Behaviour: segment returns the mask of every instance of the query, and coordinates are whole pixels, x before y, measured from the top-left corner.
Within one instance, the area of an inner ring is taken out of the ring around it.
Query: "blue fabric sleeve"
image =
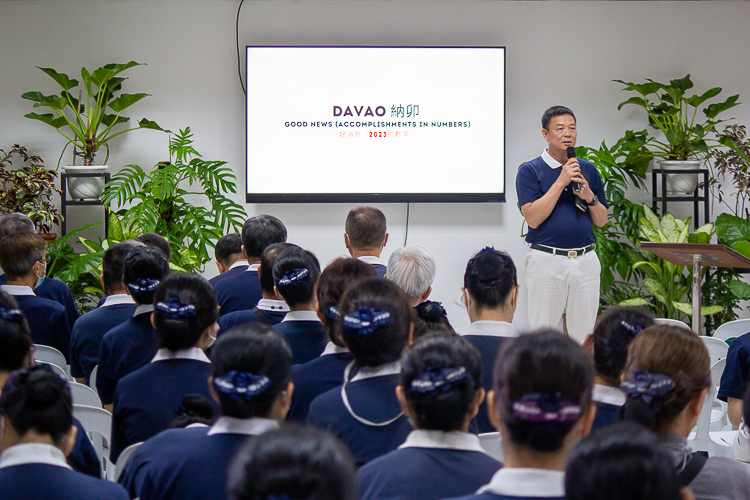
[[[68,463],[74,470],[96,478],[101,478],[102,468],[101,464],[95,450],[79,420],[74,418],[74,424],[77,429],[77,433],[75,443],[72,452],[67,458]]]
[[[103,405],[108,405],[113,403],[116,382],[112,377],[112,373],[110,345],[107,341],[106,335],[100,348],[99,361],[99,366],[96,383],[97,391],[101,400]]]
[[[742,399],[748,383],[748,366],[750,366],[750,354],[741,342],[736,340],[730,345],[727,356],[726,365],[721,377],[720,386],[717,397],[724,402],[728,398]]]
[[[519,208],[528,203],[535,201],[545,195],[542,191],[540,183],[536,175],[535,171],[530,163],[525,163],[518,169],[516,180],[516,186]]]

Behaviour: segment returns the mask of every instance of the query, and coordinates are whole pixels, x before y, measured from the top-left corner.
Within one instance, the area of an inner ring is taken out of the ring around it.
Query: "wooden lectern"
[[[701,336],[701,283],[700,266],[719,267],[746,268],[750,267],[750,259],[725,245],[713,244],[671,243],[641,242],[641,248],[650,252],[673,264],[692,266],[693,270],[692,289],[692,330]]]

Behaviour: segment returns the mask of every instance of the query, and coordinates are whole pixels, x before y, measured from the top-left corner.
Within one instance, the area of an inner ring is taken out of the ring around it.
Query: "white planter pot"
[[[63,168],[67,177],[67,191],[71,199],[76,200],[98,200],[101,195],[105,183],[104,174],[109,170],[108,166],[105,165],[101,166],[67,166]],[[101,174],[97,177],[78,177],[77,174]]]
[[[666,177],[668,195],[693,195],[698,183],[698,174],[667,174]],[[702,162],[693,160],[689,161],[658,160],[660,168],[667,170],[693,170],[701,168]]]

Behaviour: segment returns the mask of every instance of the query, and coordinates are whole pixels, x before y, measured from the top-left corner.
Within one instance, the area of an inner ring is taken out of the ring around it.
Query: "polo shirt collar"
[[[261,299],[257,304],[257,308],[263,311],[268,311],[289,312],[290,310],[288,306],[284,301],[280,300],[265,299]]]
[[[398,448],[421,448],[444,449],[467,451],[473,451],[486,454],[485,450],[481,447],[479,439],[476,435],[457,431],[448,432],[435,430],[414,430],[408,436],[405,442]]]
[[[35,296],[35,294],[32,289],[33,288],[23,285],[1,285],[0,289],[13,296]]]
[[[546,147],[541,156],[544,161],[550,168],[555,169],[559,168],[563,165],[555,159],[549,154],[547,148],[546,150]]]
[[[27,444],[20,444],[9,447],[4,451],[0,457],[0,469],[7,467],[30,464],[46,464],[71,469],[67,462],[63,453],[59,448],[48,444],[32,443]]]
[[[247,262],[243,260],[239,260],[231,265],[227,271],[240,267],[249,267]],[[259,266],[256,263],[255,266]]]
[[[320,322],[316,311],[302,310],[297,311],[292,311],[288,312],[282,322],[293,321],[311,321]]]
[[[148,313],[152,313],[154,310],[154,305],[152,304],[143,304],[137,306],[133,316],[135,317],[144,314]]]
[[[372,378],[376,377],[400,374],[400,360],[376,367],[368,367],[360,368],[356,374],[351,380],[350,382]]]
[[[598,384],[594,384],[592,399],[596,402],[617,406],[623,406],[626,401],[626,393],[618,388]]]
[[[210,363],[209,359],[204,352],[204,351],[196,347],[186,349],[173,352],[164,348],[159,349],[151,362],[155,362],[174,359],[184,359],[200,361]]]
[[[251,264],[247,266],[246,272],[257,272],[259,267],[259,264],[255,263],[257,264]]]
[[[279,429],[279,424],[275,420],[264,418],[258,418],[242,419],[231,417],[221,416],[208,432],[209,436],[217,434],[237,434],[251,436],[256,436],[272,430]]]
[[[116,305],[135,305],[135,303],[130,295],[126,294],[117,294],[113,295],[108,295],[103,304],[99,307],[108,307]]]
[[[486,493],[515,497],[537,497],[541,498],[552,497],[565,497],[564,483],[566,474],[562,471],[528,468],[510,468],[504,467],[494,474],[489,484],[479,489],[477,494]]]
[[[338,346],[332,342],[329,341],[326,345],[324,350],[321,355],[322,356],[334,354],[348,354],[349,350],[344,347]]]
[[[482,320],[471,323],[465,335],[470,335],[494,337],[516,337],[520,335],[518,333],[514,328],[512,324],[504,321],[496,321]]]
[[[374,256],[361,256],[357,258],[357,259],[368,264],[373,265],[377,264],[381,265],[385,265],[383,261],[378,257]]]

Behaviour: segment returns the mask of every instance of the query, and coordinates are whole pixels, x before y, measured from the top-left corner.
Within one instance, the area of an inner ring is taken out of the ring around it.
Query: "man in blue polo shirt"
[[[529,228],[526,240],[530,248],[525,260],[526,283],[529,295],[528,309],[531,329],[556,327],[565,311],[568,334],[580,343],[593,331],[599,303],[600,279],[600,264],[594,250],[595,237],[593,231],[593,223],[600,227],[606,225],[608,205],[601,179],[594,165],[582,159],[568,158],[567,149],[575,146],[577,134],[575,116],[569,108],[556,106],[546,110],[542,118],[542,134],[548,145],[540,156],[520,166],[516,181],[518,202]],[[584,201],[576,203],[577,198]]]

